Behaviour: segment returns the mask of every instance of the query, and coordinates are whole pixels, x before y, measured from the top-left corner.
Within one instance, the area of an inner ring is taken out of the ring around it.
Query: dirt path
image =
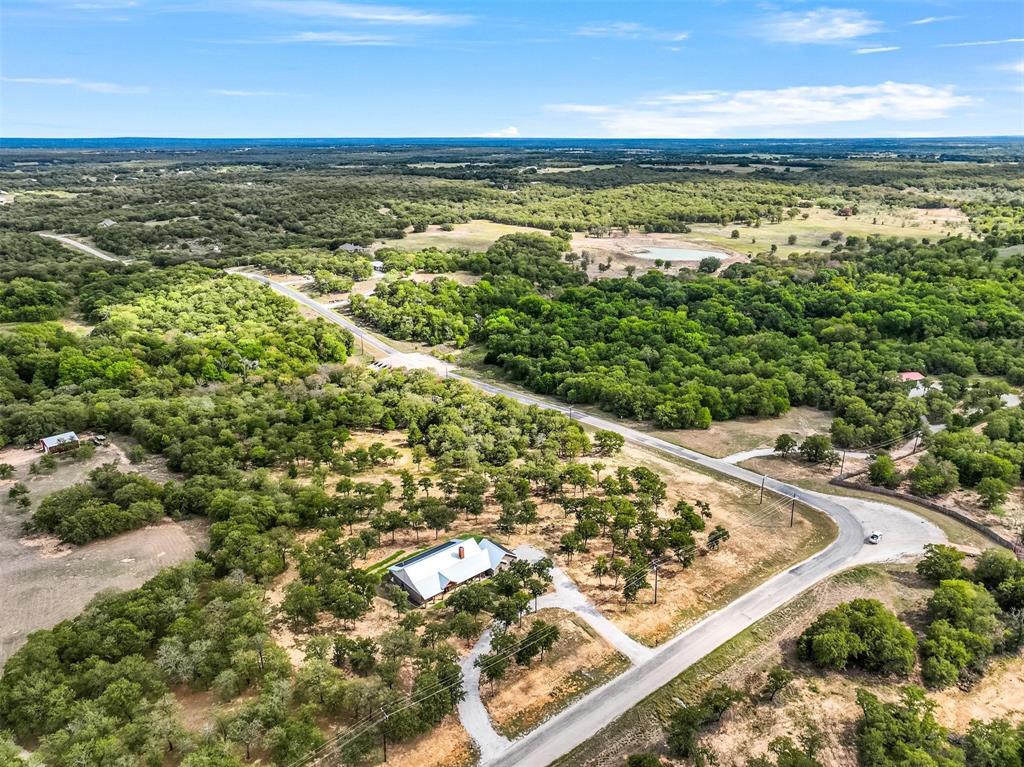
[[[95,247],[75,239],[70,236],[46,232],[36,232],[40,236],[57,241],[66,246],[103,260],[111,262],[125,263],[129,263],[132,259],[119,258],[104,252]]]

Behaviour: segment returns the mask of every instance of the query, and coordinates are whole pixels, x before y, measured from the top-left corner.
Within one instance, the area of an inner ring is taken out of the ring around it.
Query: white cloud
[[[857,55],[865,55],[889,52],[901,50],[900,46],[881,46],[879,47],[871,47],[859,48],[853,51]]]
[[[514,138],[519,136],[519,129],[515,126],[509,126],[504,128],[481,134],[482,137],[493,138]]]
[[[689,38],[689,32],[665,32],[634,22],[611,22],[600,24],[588,24],[578,28],[574,33],[576,36],[591,37],[629,39],[634,40],[649,39],[673,42],[680,42]]]
[[[255,6],[290,14],[315,18],[344,19],[371,23],[440,26],[454,26],[468,23],[472,20],[471,16],[425,12],[414,8],[399,6],[336,2],[329,0],[260,0]]]
[[[105,82],[83,81],[76,78],[51,78],[29,77],[2,77],[3,81],[12,83],[32,85],[76,87],[81,90],[92,92],[110,94],[136,94],[149,92],[149,88],[145,86],[127,86],[119,84]]]
[[[804,126],[886,120],[896,122],[939,119],[948,115],[952,109],[972,103],[970,99],[956,94],[952,87],[938,87],[909,83],[884,82],[876,85],[850,86],[845,85],[789,87],[775,90],[715,91],[670,94],[654,99],[621,105],[568,103],[548,105],[550,111],[584,115],[592,119],[608,136],[637,138],[743,136],[762,134],[776,128],[790,130]]]
[[[1018,74],[1024,75],[1024,59],[1022,59],[1017,61],[1002,65],[996,68],[1002,71],[1006,71]]]
[[[316,43],[345,46],[387,46],[397,44],[397,40],[393,37],[385,35],[369,35],[336,31],[314,32],[310,31],[278,38],[273,42],[288,43]]]
[[[764,18],[757,24],[756,33],[772,41],[792,43],[813,43],[824,44],[842,42],[874,33],[882,29],[881,23],[868,17],[860,10],[835,8],[819,8],[802,13],[794,12],[786,12]]]
[[[976,41],[952,43],[941,44],[937,47],[947,48],[985,46],[1008,44],[1013,44],[1024,43],[1024,38],[1007,38],[1003,39],[995,40]]]
[[[218,95],[228,97],[239,97],[243,98],[252,97],[269,97],[284,96],[289,94],[281,92],[269,91],[257,91],[230,89],[212,89],[207,92],[213,95]]]
[[[910,21],[910,25],[925,25],[942,22],[958,19],[958,16],[930,16]]]

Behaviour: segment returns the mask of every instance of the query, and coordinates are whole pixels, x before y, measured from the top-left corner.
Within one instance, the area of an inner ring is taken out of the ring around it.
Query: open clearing
[[[795,660],[795,640],[820,612],[857,597],[877,598],[916,628],[916,617],[931,591],[906,564],[860,568],[838,575],[818,585],[734,638],[557,763],[563,767],[619,767],[628,754],[645,750],[666,753],[662,725],[680,701],[693,702],[712,686],[725,684],[752,694],[755,700],[738,703],[721,720],[701,737],[700,744],[710,749],[720,765],[745,764],[748,758],[765,754],[771,739],[787,735],[795,740],[813,728],[824,737],[819,758],[826,767],[845,767],[856,763],[855,726],[860,713],[855,701],[856,688],[867,688],[885,700],[894,700],[902,683],[921,683],[914,675],[907,680],[887,679],[864,673],[821,673]],[[967,692],[954,688],[931,695],[937,704],[936,716],[943,725],[962,730],[971,718],[1007,717],[1016,722],[1024,718],[1024,659],[1019,656],[995,661],[981,682]],[[759,699],[768,669],[779,663],[798,672],[796,680],[771,703]]]
[[[856,215],[840,216],[829,210],[816,207],[801,210],[797,217],[774,224],[762,222],[760,227],[730,224],[723,227],[711,224],[692,224],[689,240],[732,249],[751,255],[769,250],[772,245],[776,245],[780,256],[810,251],[817,252],[830,252],[834,243],[820,245],[833,232],[861,236],[878,235],[890,237],[937,238],[959,235],[972,237],[968,219],[962,211],[956,208],[927,209],[905,208],[890,208],[864,203]],[[796,244],[788,244],[789,235],[796,235]],[[737,239],[730,238],[733,230],[740,232]],[[804,213],[809,214],[807,219],[801,218]]]
[[[514,667],[507,678],[492,686],[481,680],[481,695],[496,730],[510,740],[530,730],[590,690],[601,685],[628,668],[629,660],[615,650],[579,617],[565,610],[547,607],[524,619],[522,629],[513,629],[521,636],[539,618],[560,628],[560,639],[543,659],[537,658],[526,668]]]
[[[456,715],[448,715],[436,728],[429,733],[413,740],[393,745],[389,744],[388,751],[388,765],[400,767],[469,767],[477,762],[475,747]],[[381,752],[377,757],[377,761],[384,760]]]
[[[162,569],[193,557],[198,548],[205,547],[206,525],[201,519],[178,522],[168,520],[112,538],[77,547],[66,545],[49,536],[23,537],[22,524],[29,519],[30,511],[19,511],[7,498],[7,490],[17,480],[29,487],[33,508],[49,493],[84,480],[91,469],[116,459],[123,471],[140,471],[159,481],[167,478],[167,473],[154,458],[144,464],[129,467],[120,446],[112,444],[106,448],[100,448],[92,458],[80,462],[69,457],[61,458],[57,469],[50,475],[29,475],[29,467],[41,454],[12,447],[0,452],[0,462],[15,465],[15,478],[0,482],[0,658],[0,665],[23,644],[28,634],[79,614],[94,596],[105,590],[126,590],[139,586]]]
[[[682,234],[658,233],[632,233],[627,235],[617,234],[605,237],[594,237],[581,233],[574,233],[572,241],[572,252],[581,256],[585,254],[591,259],[587,274],[593,279],[606,279],[626,276],[628,267],[633,267],[638,275],[653,270],[662,270],[653,263],[659,249],[689,249],[707,251],[699,257],[714,256],[722,260],[722,268],[738,261],[747,261],[746,253],[738,252],[727,243],[717,244]],[[700,258],[673,260],[665,269],[672,275],[682,268],[696,269]],[[609,268],[602,272],[598,269],[597,263],[610,263]],[[650,249],[654,249],[654,255],[639,255]]]
[[[373,250],[389,247],[404,251],[416,251],[433,247],[442,250],[462,248],[472,251],[484,251],[500,237],[509,234],[526,232],[548,234],[548,232],[531,227],[496,223],[483,220],[474,220],[463,224],[455,224],[452,231],[443,231],[439,225],[430,225],[425,232],[413,232],[410,227],[405,238],[399,239],[385,240],[373,246]]]
[[[827,433],[831,423],[831,414],[809,407],[794,407],[781,416],[770,418],[754,418],[746,417],[724,422],[713,422],[708,429],[670,430],[649,430],[651,434],[667,441],[719,458],[762,447],[771,447],[779,435],[786,433],[796,436],[798,440],[814,434]]]

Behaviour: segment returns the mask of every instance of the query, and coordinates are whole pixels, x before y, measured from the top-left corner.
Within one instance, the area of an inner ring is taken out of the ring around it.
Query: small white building
[[[44,453],[60,453],[77,449],[80,445],[80,440],[75,432],[67,432],[62,434],[41,438],[40,445]]]
[[[516,559],[514,553],[487,539],[476,540],[472,538],[454,539],[402,561],[388,568],[390,578],[408,592],[412,601],[419,605],[426,604],[460,585],[495,573]]]

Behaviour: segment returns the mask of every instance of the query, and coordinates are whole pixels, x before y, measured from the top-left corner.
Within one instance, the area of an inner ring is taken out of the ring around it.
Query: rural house
[[[412,601],[418,605],[423,605],[464,583],[483,577],[489,576],[505,567],[516,558],[515,554],[490,540],[469,538],[452,540],[397,563],[388,569],[392,580],[408,592]]]

